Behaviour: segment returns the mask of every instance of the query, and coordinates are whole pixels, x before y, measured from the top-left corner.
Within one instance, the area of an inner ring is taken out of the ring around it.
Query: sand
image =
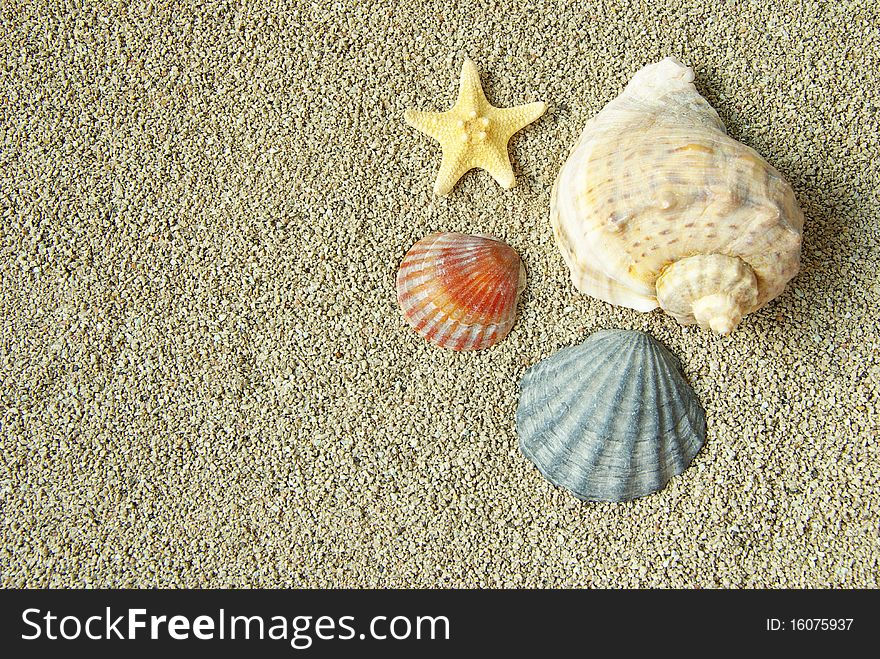
[[[880,360],[878,328],[880,14],[873,3],[761,2],[527,3],[301,3],[31,3],[3,3],[0,78],[0,186],[2,586],[83,586],[876,587],[880,581],[878,403]],[[806,217],[802,271],[777,300],[751,316],[727,339],[680,325],[660,311],[642,314],[581,296],[571,285],[548,222],[550,188],[583,123],[619,92],[636,69],[671,53],[695,68],[698,85],[736,137],[759,151],[792,182]],[[582,503],[546,482],[518,450],[514,419],[520,376],[528,366],[600,328],[647,330],[677,354],[708,415],[708,442],[687,471],[659,493],[627,504]],[[405,324],[396,305],[393,275],[414,241],[437,229],[495,234],[519,250],[530,275],[518,322],[505,342],[488,351],[460,355],[429,346]],[[441,156],[438,144],[404,124],[404,109],[444,110],[454,103],[461,64],[467,54],[478,64],[489,100],[500,107],[545,100],[549,111],[510,142],[518,187],[504,191],[485,172],[473,171],[444,199],[430,193]]]

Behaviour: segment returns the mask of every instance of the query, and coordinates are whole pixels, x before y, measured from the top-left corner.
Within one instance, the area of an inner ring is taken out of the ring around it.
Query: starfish
[[[405,120],[409,125],[439,141],[442,148],[442,161],[434,187],[434,194],[447,195],[465,172],[473,168],[480,168],[488,171],[502,187],[508,189],[514,187],[515,179],[507,148],[508,142],[513,135],[540,117],[546,111],[546,103],[537,102],[510,108],[496,108],[488,102],[481,86],[477,66],[469,59],[465,59],[462,69],[459,94],[456,104],[447,112],[424,112],[406,109]]]

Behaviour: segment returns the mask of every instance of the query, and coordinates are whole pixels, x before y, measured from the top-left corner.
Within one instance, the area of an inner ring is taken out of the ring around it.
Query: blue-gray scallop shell
[[[583,500],[623,501],[641,497],[662,489],[671,478],[683,472],[703,445],[706,434],[705,414],[695,394],[683,377],[678,359],[649,335],[637,331],[607,330],[594,333],[583,344],[563,349],[526,370],[520,384],[521,391],[516,417],[520,449],[551,483],[564,487]]]

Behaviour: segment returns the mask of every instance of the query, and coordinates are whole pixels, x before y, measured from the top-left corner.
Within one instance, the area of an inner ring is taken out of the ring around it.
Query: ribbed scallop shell
[[[580,499],[618,501],[634,499],[662,489],[671,478],[683,472],[705,442],[705,414],[690,386],[683,378],[678,360],[661,345],[645,333],[636,331],[609,330],[595,333],[580,345],[563,349],[526,370],[520,384],[521,392],[516,418],[520,449],[552,484],[565,487]]]
[[[788,182],[753,149],[727,136],[720,118],[693,86],[693,71],[671,57],[639,70],[623,92],[588,122],[558,176],[551,197],[551,217],[555,238],[571,273],[573,283],[580,291],[609,302],[646,312],[658,306],[654,284],[666,265],[699,254],[720,254],[738,258],[750,266],[757,278],[758,290],[753,304],[742,313],[750,312],[777,296],[798,270],[803,216]]]
[[[525,270],[517,253],[505,243],[491,237],[456,233],[435,233],[417,242],[408,252],[402,262],[397,277],[397,291],[398,301],[406,319],[417,332],[433,344],[455,350],[476,350],[492,346],[507,336],[515,321],[518,299],[525,286]]]

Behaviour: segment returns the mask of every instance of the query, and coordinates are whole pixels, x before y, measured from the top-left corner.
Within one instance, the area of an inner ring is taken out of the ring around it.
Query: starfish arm
[[[480,82],[479,72],[474,62],[466,57],[462,68],[458,99],[454,108],[467,114],[473,111],[481,114],[485,107],[489,105]]]
[[[444,151],[442,162],[434,186],[434,193],[439,196],[445,196],[449,193],[464,174],[474,166],[464,157],[464,153],[460,151],[453,154]]]
[[[485,170],[495,179],[498,184],[507,190],[515,186],[515,178],[514,173],[505,144],[495,145],[491,148],[486,149],[479,163],[479,167]]]
[[[497,108],[493,118],[499,128],[499,132],[506,134],[508,139],[513,135],[542,116],[546,110],[547,105],[543,102],[536,102],[510,108]]]
[[[428,135],[438,141],[442,142],[444,136],[448,132],[449,120],[446,112],[429,112],[419,111],[412,109],[406,109],[404,116],[405,120],[410,126],[423,133]]]

